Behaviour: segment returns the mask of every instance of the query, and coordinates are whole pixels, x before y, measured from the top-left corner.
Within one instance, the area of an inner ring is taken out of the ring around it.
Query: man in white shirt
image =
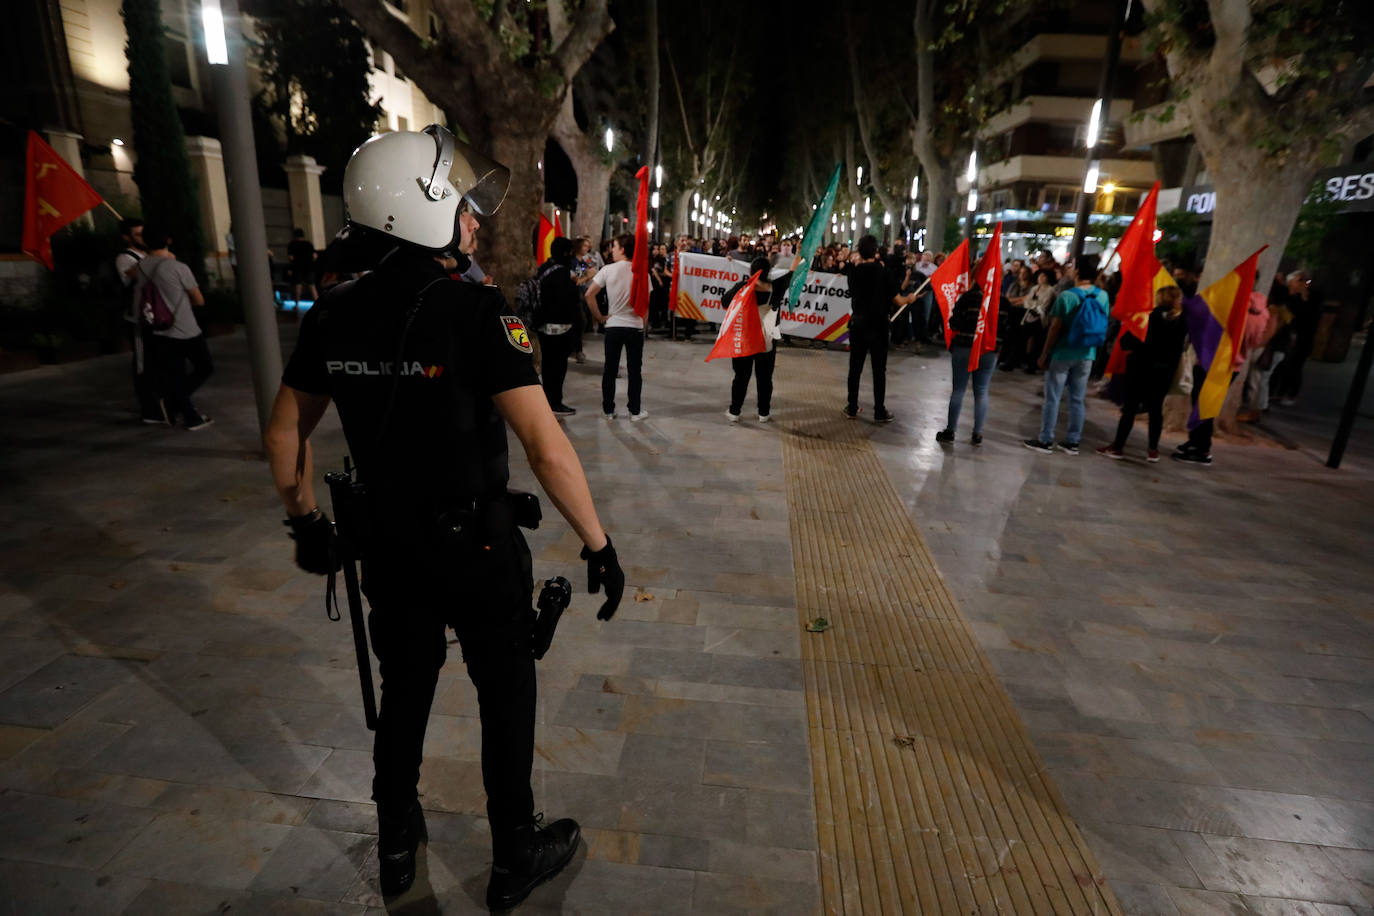
[[[149,254],[133,268],[135,288],[133,302],[140,302],[144,284],[154,283],[172,316],[171,327],[153,331],[153,364],[161,374],[167,395],[169,420],[175,422],[178,418],[187,430],[195,431],[208,427],[214,421],[198,413],[190,397],[213,372],[213,366],[204,335],[192,310],[205,302],[193,273],[187,265],[178,261],[170,249],[170,238],[164,229],[149,226],[144,228],[144,238]],[[187,373],[188,361],[192,370]]]
[[[632,309],[630,303],[632,284],[632,260],[635,242],[633,234],[622,234],[611,241],[612,263],[601,268],[589,285],[584,297],[594,320],[605,325],[605,358],[602,383],[603,414],[606,419],[615,419],[615,385],[622,349],[626,352],[628,376],[627,402],[631,421],[640,421],[649,415],[641,406],[641,368],[644,340],[643,321]],[[608,314],[601,314],[596,297],[603,288],[607,292]],[[650,289],[647,273],[644,279],[646,303]]]

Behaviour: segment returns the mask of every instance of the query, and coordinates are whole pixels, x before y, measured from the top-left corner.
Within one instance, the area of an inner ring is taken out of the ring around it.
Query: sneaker
[[[576,821],[569,818],[560,819],[546,827],[540,826],[540,814],[533,823],[518,828],[495,855],[486,900],[488,908],[494,911],[506,911],[518,905],[540,884],[551,878],[566,866],[576,851],[580,837],[580,829]]]
[[[1190,440],[1179,444],[1175,447],[1174,451],[1175,455],[1192,451],[1195,448]]]
[[[841,410],[844,416],[849,419],[855,419],[861,410],[857,407],[852,405],[847,405]]]
[[[641,409],[638,413],[631,413],[628,418],[633,422],[639,422],[649,417],[649,411]]]
[[[883,424],[892,422],[896,417],[884,408],[879,408],[875,410],[874,418],[874,422],[878,424]]]
[[[983,435],[974,432],[971,437],[971,444],[976,447],[980,447],[983,442]]]
[[[1097,454],[1109,459],[1119,460],[1124,457],[1123,451],[1109,444],[1096,449]]]
[[[737,423],[741,420],[741,415],[727,410],[725,415],[730,423]]]
[[[614,420],[616,417],[615,411],[609,412],[603,412],[604,419],[609,420]]]
[[[759,413],[757,416],[758,421],[762,423],[766,423],[771,422],[772,418],[770,413]]]
[[[379,809],[379,831],[378,854],[380,868],[379,875],[382,895],[390,897],[405,893],[413,883],[416,871],[415,864],[416,852],[420,841],[428,838],[422,810],[417,799],[404,814],[391,817]]]
[[[955,442],[955,434],[954,430],[947,428],[937,432],[935,436],[937,442],[946,444]]]
[[[1037,439],[1028,439],[1023,441],[1023,444],[1026,448],[1046,454],[1051,454],[1054,450],[1054,446],[1052,442],[1044,441]]]
[[[197,431],[213,425],[214,420],[208,417],[200,416],[186,421],[186,427],[187,431]]]
[[[1211,454],[1193,450],[1183,452],[1176,452],[1171,456],[1176,460],[1183,461],[1205,465],[1210,465],[1213,459]]]
[[[571,416],[577,413],[576,409],[567,405],[560,404],[553,407],[552,410],[555,415],[562,416]]]
[[[1059,448],[1066,453],[1072,455],[1077,455],[1079,452],[1079,443],[1073,442],[1063,441],[1058,444]]]
[[[1156,449],[1151,449],[1147,451],[1146,460],[1149,463],[1158,463],[1160,459],[1160,452]]]

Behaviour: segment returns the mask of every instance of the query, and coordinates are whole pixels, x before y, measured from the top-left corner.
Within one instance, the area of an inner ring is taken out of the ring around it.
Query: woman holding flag
[[[952,372],[953,387],[949,402],[946,428],[936,434],[937,441],[945,445],[954,442],[964,396],[971,378],[974,391],[974,424],[970,444],[981,447],[983,439],[982,433],[989,405],[989,384],[998,363],[998,350],[983,350],[976,364],[976,368],[972,368],[972,354],[982,308],[982,288],[976,283],[957,300],[951,310],[949,325],[953,335],[949,348]]]
[[[763,351],[750,355],[731,358],[734,375],[731,391],[731,401],[726,416],[730,423],[739,422],[752,373],[757,381],[758,415],[759,422],[770,422],[772,383],[776,359],[775,341],[781,336],[777,330],[779,309],[792,281],[794,272],[804,259],[799,253],[792,260],[788,272],[773,280],[769,281],[770,260],[766,257],[755,257],[750,265],[750,278],[743,279],[726,291],[721,301],[729,306],[755,275],[754,295],[763,332]]]

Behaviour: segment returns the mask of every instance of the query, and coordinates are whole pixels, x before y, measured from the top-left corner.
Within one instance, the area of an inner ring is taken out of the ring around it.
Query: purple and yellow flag
[[[1254,286],[1258,256],[1269,246],[1264,246],[1220,279],[1190,299],[1188,313],[1189,334],[1200,366],[1206,370],[1206,376],[1197,396],[1195,415],[1197,421],[1214,418],[1219,415],[1231,381],[1233,367],[1241,347],[1249,299]]]

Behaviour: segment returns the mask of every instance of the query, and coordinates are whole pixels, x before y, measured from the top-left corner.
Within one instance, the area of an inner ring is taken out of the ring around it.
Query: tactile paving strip
[[[822,906],[827,913],[1035,914],[1120,913],[1119,906],[988,662],[937,572],[929,551],[868,441],[872,424],[842,418],[835,400],[822,401],[806,372],[782,375],[784,458],[800,622],[824,616],[831,629],[801,635],[819,837]]]

